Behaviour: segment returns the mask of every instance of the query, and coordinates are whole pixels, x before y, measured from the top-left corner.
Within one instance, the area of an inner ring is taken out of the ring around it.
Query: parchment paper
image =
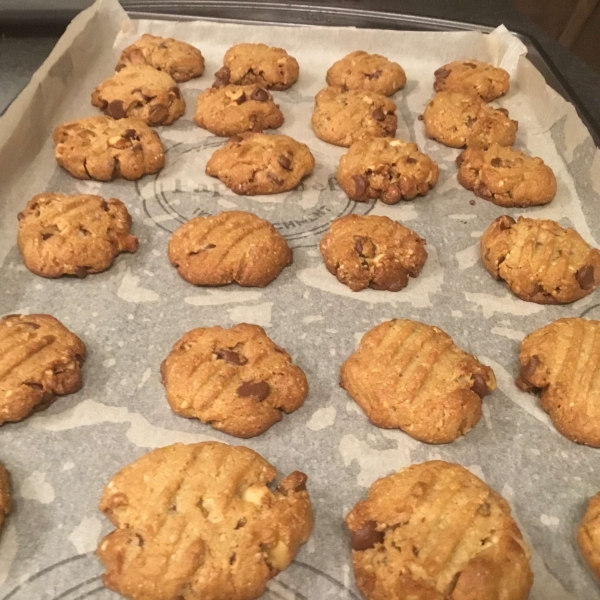
[[[505,212],[554,219],[576,228],[591,244],[599,242],[600,157],[574,109],[546,85],[540,73],[524,58],[525,47],[502,27],[492,34],[395,32],[328,28],[272,27],[195,22],[130,21],[115,0],[101,0],[77,18],[28,87],[0,121],[0,313],[50,312],[84,339],[89,351],[83,391],[61,399],[45,412],[0,429],[0,458],[12,472],[15,507],[0,540],[0,599],[11,600],[114,598],[100,583],[101,568],[92,553],[100,537],[111,529],[96,509],[102,489],[114,472],[151,449],[173,443],[215,439],[235,444],[243,442],[170,412],[159,377],[159,365],[181,334],[195,327],[246,321],[262,325],[307,373],[311,392],[303,407],[261,436],[245,442],[286,473],[296,469],[306,472],[316,513],[315,531],[293,565],[270,584],[269,599],[357,599],[343,517],[375,479],[412,463],[437,458],[458,462],[472,470],[508,499],[533,550],[534,600],[600,599],[600,591],[578,555],[574,533],[588,498],[600,489],[597,451],[571,443],[556,432],[535,398],[515,388],[518,344],[525,334],[559,317],[583,315],[600,318],[599,292],[569,306],[546,307],[519,300],[486,273],[478,258],[478,238],[492,220]],[[452,445],[424,445],[397,431],[385,431],[372,426],[338,384],[338,368],[367,330],[391,317],[416,319],[444,328],[460,346],[494,368],[500,389],[484,401],[484,417],[473,431]],[[89,102],[92,89],[112,72],[121,49],[144,32],[174,36],[199,46],[207,60],[206,75],[181,86],[188,105],[185,117],[159,131],[168,149],[166,169],[136,182],[78,182],[56,166],[50,135],[53,127],[66,120],[98,114]],[[260,41],[285,47],[301,64],[300,80],[290,91],[274,93],[287,119],[281,131],[310,145],[318,167],[297,191],[270,197],[240,198],[203,172],[207,158],[223,141],[192,124],[196,94],[210,85],[228,46],[243,41]],[[325,71],[335,60],[356,49],[379,52],[403,64],[409,80],[405,89],[395,95],[400,123],[397,136],[415,141],[441,165],[440,183],[426,198],[391,206],[348,202],[333,178],[342,150],[317,140],[309,126],[314,94],[325,85]],[[499,102],[520,122],[517,147],[545,159],[558,178],[558,196],[547,208],[507,211],[477,198],[457,184],[455,161],[458,152],[425,138],[419,116],[432,93],[433,71],[450,59],[479,58],[506,67],[512,75],[511,92]],[[43,280],[25,270],[15,245],[18,213],[33,194],[44,191],[87,192],[123,199],[132,214],[141,250],[119,258],[110,271],[84,279]],[[190,217],[236,208],[249,210],[277,224],[294,248],[294,264],[266,289],[197,289],[181,280],[166,259],[168,235]],[[353,293],[325,271],[316,246],[332,219],[348,213],[389,215],[426,237],[429,257],[422,274],[400,293],[368,291]]]

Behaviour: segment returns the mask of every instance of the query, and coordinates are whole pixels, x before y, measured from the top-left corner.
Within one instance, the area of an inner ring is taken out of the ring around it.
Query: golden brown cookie
[[[590,499],[586,511],[578,529],[577,535],[577,539],[580,551],[587,564],[594,573],[596,577],[600,578],[600,492]]]
[[[107,570],[103,580],[107,587],[132,600],[255,600],[265,592],[267,582],[289,566],[302,544],[308,540],[313,527],[311,502],[306,487],[307,475],[296,471],[285,477],[276,489],[269,488],[278,471],[256,452],[242,446],[237,447],[215,442],[177,444],[155,450],[141,457],[115,475],[105,488],[99,507],[117,528],[101,540],[96,554]]]
[[[251,85],[228,85],[217,88],[208,88],[198,96],[194,120],[198,126],[208,130],[215,135],[227,137],[243,133],[248,131],[259,132],[269,128],[277,129],[284,123],[284,117],[278,106],[273,100],[273,96],[257,84]]]
[[[557,184],[553,171],[539,158],[532,158],[517,150],[493,144],[487,150],[476,148],[466,148],[456,160],[459,167],[458,180],[463,186],[482,198],[504,207],[525,207],[549,204],[556,194]]]
[[[176,230],[169,241],[168,254],[171,264],[176,267],[180,276],[185,280],[195,285],[214,286],[228,285],[234,282],[246,287],[265,287],[275,279],[285,267],[293,263],[293,254],[286,241],[271,223],[247,212],[239,211],[226,211],[213,216],[199,216],[187,222]]]
[[[461,92],[441,91],[428,104],[423,114],[423,119],[427,136],[445,145],[456,148],[461,148],[467,146],[478,148],[487,148],[495,143],[501,146],[510,146],[514,144],[518,125],[517,121],[511,120],[506,109],[495,109],[487,105],[477,96]]]
[[[308,146],[288,136],[258,133],[246,133],[230,138],[224,146],[216,150],[207,162],[206,173],[211,176],[219,178],[225,185],[235,193],[241,195],[274,194],[291,190],[297,187],[303,178],[313,171],[315,164],[314,158]]]
[[[355,142],[351,145],[349,151],[340,158],[337,174],[337,179],[342,189],[352,200],[366,202],[372,199],[378,199],[387,204],[395,204],[402,200],[411,200],[419,195],[424,196],[437,183],[439,172],[437,164],[428,156],[419,151],[417,145],[392,138],[366,138]]]
[[[326,79],[328,85],[350,89],[363,89],[387,96],[391,96],[406,85],[406,74],[398,63],[390,61],[386,57],[376,54],[372,54],[362,51],[354,51],[334,63],[327,72]]]
[[[134,43],[124,49],[116,67],[117,72],[129,65],[136,65],[141,64],[148,65],[160,71],[166,72],[177,82],[185,82],[202,75],[204,71],[204,59],[200,51],[190,44],[171,38],[165,38],[145,33]]]
[[[76,393],[82,386],[81,368],[86,356],[86,348],[82,341],[52,316],[41,314],[31,315],[9,315],[0,319],[0,424],[22,420],[33,412],[45,409],[56,400],[56,396]]]
[[[387,217],[370,215],[362,216],[350,214],[333,221],[329,230],[320,242],[320,250],[327,270],[353,291],[359,291],[369,287],[376,290],[398,291],[406,287],[410,277],[417,277],[427,258],[425,247],[426,242],[410,229]]]
[[[573,302],[593,292],[600,283],[600,250],[590,247],[574,229],[561,227],[556,221],[519,217],[518,222],[509,216],[501,216],[492,223],[481,238],[481,257],[486,270],[497,280],[504,280],[513,293],[524,300],[542,304],[563,304]]]
[[[464,61],[455,61],[447,64],[435,71],[434,91],[438,92],[442,91],[463,92],[476,95],[486,102],[491,101],[507,93],[510,86],[509,81],[510,77],[507,71],[484,62],[476,60],[468,60]]]
[[[121,177],[130,180],[136,180],[147,174],[155,174],[164,167],[165,157],[163,146],[158,134],[139,119],[124,119],[118,120],[105,116],[98,116],[65,123],[55,128],[53,135],[57,163],[77,179],[89,179],[108,181]]]
[[[315,106],[311,120],[313,129],[318,138],[326,142],[340,146],[348,147],[354,142],[369,137],[394,137],[397,127],[396,105],[384,95],[364,90],[345,90],[340,87],[329,87],[320,91],[315,97]]]
[[[547,412],[558,431],[572,441],[600,449],[600,342],[600,322],[581,318],[564,318],[553,322],[531,333],[521,342],[519,358],[521,368],[516,383],[519,388],[534,393],[539,393],[542,407]]]
[[[364,335],[358,349],[341,365],[340,384],[359,405],[373,424],[383,428],[398,428],[418,440],[429,443],[450,443],[472,429],[481,417],[482,398],[497,388],[493,369],[482,364],[473,356],[461,350],[446,333],[436,327],[409,320],[392,319],[377,326]]]
[[[91,273],[99,273],[109,268],[118,254],[122,252],[135,252],[138,247],[138,239],[130,234],[131,217],[124,204],[116,199],[105,200],[99,196],[46,193],[34,196],[19,215],[18,245],[26,267],[35,274],[45,277],[54,278],[63,275],[75,275],[82,278]]]
[[[299,75],[299,66],[297,60],[281,48],[271,47],[261,43],[240,43],[227,50],[223,60],[223,67],[215,73],[216,80],[214,85],[219,86],[230,84],[257,84],[262,87],[275,90],[285,90],[292,86],[297,80]]]
[[[1,462],[0,465],[0,535],[3,527],[3,522],[10,512],[11,508],[10,481],[8,472]]]
[[[431,461],[411,466],[374,482],[366,500],[360,501],[345,518],[351,536],[353,564],[357,587],[367,600],[527,600],[533,581],[533,575],[529,564],[530,554],[506,500],[477,477],[459,465],[442,461]]]
[[[175,80],[166,72],[160,71],[146,64],[132,64],[124,67],[114,75],[99,85],[92,94],[92,104],[102,110],[108,115],[116,119],[129,118],[139,118],[149,125],[154,126],[171,124],[185,113],[185,101]]]
[[[221,327],[199,328],[188,332],[176,343],[161,367],[162,379],[170,406],[177,414],[189,418],[196,418],[216,429],[237,437],[247,438],[259,435],[282,419],[282,412],[290,413],[296,410],[303,404],[308,392],[307,380],[302,370],[292,363],[292,358],[286,351],[272,342],[260,326],[242,323],[225,330]]]

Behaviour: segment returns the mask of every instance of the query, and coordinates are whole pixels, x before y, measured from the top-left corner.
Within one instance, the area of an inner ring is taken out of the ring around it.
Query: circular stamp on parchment
[[[336,165],[331,159],[319,153],[315,153],[316,166],[314,172],[293,191],[267,196],[238,196],[218,180],[205,174],[205,165],[214,150],[223,145],[223,138],[209,137],[194,144],[182,143],[176,144],[169,148],[166,167],[156,175],[136,182],[137,190],[143,201],[144,211],[153,224],[170,233],[176,230],[180,225],[197,216],[213,215],[224,210],[244,210],[270,221],[288,241],[291,247],[315,246],[334,219],[353,213],[364,215],[372,211],[373,203],[358,203],[350,200],[340,188],[335,177]]]

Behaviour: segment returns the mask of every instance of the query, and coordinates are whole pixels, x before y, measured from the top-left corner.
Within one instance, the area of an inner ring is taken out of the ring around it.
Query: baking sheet
[[[285,474],[296,469],[306,472],[316,513],[316,530],[291,567],[271,582],[265,599],[358,599],[353,582],[350,553],[342,518],[375,479],[412,463],[439,458],[464,464],[507,498],[533,550],[534,600],[600,599],[600,591],[578,555],[574,533],[588,498],[600,489],[596,465],[599,451],[573,444],[557,433],[535,398],[516,389],[518,343],[526,333],[559,317],[584,315],[600,319],[599,292],[569,306],[555,307],[522,302],[486,273],[478,258],[478,237],[500,213],[553,219],[576,228],[590,244],[599,242],[600,155],[573,107],[546,85],[541,75],[524,57],[525,46],[502,27],[492,34],[379,31],[313,27],[301,28],[192,22],[131,21],[115,0],[101,0],[77,18],[30,84],[0,120],[0,314],[43,311],[54,315],[84,340],[90,353],[84,369],[84,389],[23,422],[0,427],[0,458],[12,473],[15,508],[0,539],[0,600],[106,600],[118,597],[101,586],[102,569],[92,554],[100,537],[112,529],[96,508],[103,487],[115,471],[151,449],[176,442],[216,440],[253,447]],[[339,366],[367,330],[392,317],[417,319],[444,328],[458,345],[494,368],[500,389],[484,401],[484,416],[472,433],[448,446],[428,446],[398,432],[373,427],[337,383]],[[199,46],[207,61],[206,75],[181,86],[187,103],[186,116],[159,132],[168,150],[165,170],[138,182],[79,182],[56,167],[50,135],[53,127],[66,120],[98,114],[88,98],[95,85],[111,74],[121,49],[145,32],[176,37]],[[238,197],[203,172],[207,157],[224,142],[192,124],[196,95],[210,85],[228,46],[243,41],[260,41],[284,47],[301,63],[300,81],[289,91],[274,93],[287,120],[280,131],[310,145],[318,166],[298,190],[277,196]],[[333,178],[341,150],[318,140],[309,126],[314,94],[325,85],[325,71],[335,60],[356,49],[379,52],[401,63],[409,76],[406,88],[395,95],[399,118],[398,137],[414,141],[441,165],[440,183],[427,197],[393,206],[350,203]],[[259,437],[243,442],[170,412],[160,380],[159,366],[177,338],[193,327],[242,322],[258,323],[307,373],[311,392],[304,406]],[[455,161],[458,152],[426,139],[418,117],[432,93],[433,71],[448,60],[473,57],[499,64],[512,73],[512,91],[498,103],[520,121],[517,148],[542,157],[554,169],[558,182],[558,197],[547,207],[508,211],[476,198],[457,183]],[[123,255],[109,271],[84,279],[43,280],[25,270],[15,245],[18,212],[32,195],[44,191],[94,193],[123,200],[132,214],[141,249],[134,255]],[[246,209],[276,224],[294,248],[294,264],[266,289],[194,288],[180,279],[166,258],[168,235],[190,217],[229,209]],[[429,257],[422,274],[398,294],[369,290],[354,294],[325,271],[316,246],[333,218],[352,213],[386,215],[401,221],[427,239]]]

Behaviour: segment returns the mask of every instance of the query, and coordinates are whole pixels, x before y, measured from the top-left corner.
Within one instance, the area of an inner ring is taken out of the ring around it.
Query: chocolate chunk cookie
[[[327,72],[326,79],[328,85],[350,89],[366,90],[389,96],[406,86],[406,74],[398,63],[390,61],[386,57],[376,54],[372,54],[362,51],[355,51],[334,63]]]
[[[213,216],[199,216],[189,221],[176,230],[169,241],[168,254],[170,261],[183,279],[195,285],[214,286],[228,285],[234,282],[247,287],[265,287],[275,279],[285,267],[291,265],[293,261],[292,251],[283,237],[272,224],[250,213],[239,211],[226,211]]]
[[[9,474],[5,467],[0,462],[0,533],[1,535],[4,520],[7,517],[11,510],[11,506],[10,483]]]
[[[78,391],[82,386],[81,367],[86,357],[86,348],[82,341],[61,324],[57,319],[48,315],[10,315],[0,319],[0,425],[7,422],[20,421],[35,411],[43,410],[55,401],[56,396],[70,394]]]
[[[92,104],[102,110],[108,115],[116,119],[121,119],[127,117],[139,118],[149,125],[154,126],[171,124],[185,113],[185,102],[180,90],[175,81],[167,72],[160,71],[146,64],[133,64],[124,67],[113,76],[99,85],[92,94]]]
[[[374,482],[366,500],[360,501],[345,518],[351,536],[353,565],[357,586],[367,600],[527,600],[533,581],[533,575],[529,564],[530,554],[506,500],[477,477],[459,465],[442,461],[432,461],[414,465]]]
[[[372,199],[378,199],[387,204],[395,204],[403,200],[413,200],[417,195],[425,196],[437,183],[439,172],[437,164],[428,156],[419,151],[417,145],[392,138],[366,138],[353,143],[348,152],[341,157],[337,173],[337,179],[342,189],[352,200],[366,202]]]
[[[326,142],[340,146],[348,147],[354,142],[369,137],[394,137],[397,127],[396,105],[390,99],[381,94],[364,90],[345,90],[340,87],[328,87],[318,93],[315,100],[315,106],[311,121],[313,129],[318,138]]]
[[[511,120],[506,109],[495,109],[487,105],[477,96],[461,92],[441,91],[428,104],[423,114],[423,119],[427,136],[445,145],[456,148],[461,148],[467,146],[478,148],[487,148],[495,143],[501,146],[510,146],[514,144],[518,125],[517,121]]]
[[[241,438],[247,438],[259,435],[282,419],[282,412],[291,413],[302,405],[308,393],[308,384],[303,371],[293,363],[289,354],[272,342],[261,327],[243,323],[226,330],[221,327],[199,328],[186,333],[175,345],[161,367],[162,378],[170,406],[177,414],[189,418],[196,418],[216,429]]]
[[[170,38],[165,38],[144,33],[140,39],[123,50],[119,61],[115,68],[117,72],[130,65],[148,65],[160,71],[167,73],[177,82],[185,82],[202,75],[204,71],[204,59],[200,51],[190,44]]]
[[[521,368],[516,384],[523,390],[540,394],[541,404],[560,433],[572,441],[600,448],[600,339],[600,322],[581,318],[562,318],[531,333],[521,342],[519,359]]]
[[[590,499],[586,511],[578,529],[577,538],[580,551],[587,564],[596,576],[600,579],[600,492]]]
[[[297,187],[302,179],[313,171],[315,164],[314,158],[308,146],[285,135],[271,135],[259,133],[246,133],[229,139],[227,143],[213,153],[206,166],[206,174],[218,178],[235,193],[241,195],[273,194],[288,191]]]
[[[466,148],[456,160],[459,166],[458,181],[466,188],[473,191],[476,195],[503,207],[525,207],[549,204],[556,194],[557,184],[553,171],[539,158],[533,158],[513,149],[494,144],[486,150],[477,148]]]
[[[268,91],[258,85],[228,85],[217,88],[209,88],[198,96],[194,120],[196,124],[216,135],[228,137],[249,131],[259,132],[265,129],[280,127],[284,121],[284,116]]]
[[[214,85],[219,86],[230,84],[257,84],[261,87],[276,90],[285,90],[289,88],[297,81],[299,74],[299,66],[297,60],[281,48],[271,47],[261,43],[241,43],[230,48],[225,54],[222,68],[215,73],[216,80]]]
[[[439,92],[443,91],[460,92],[477,95],[487,103],[507,93],[509,89],[509,73],[502,69],[478,60],[468,60],[466,61],[455,61],[447,64],[435,71],[434,91]]]
[[[383,323],[370,330],[362,339],[359,348],[341,365],[340,384],[360,406],[372,422],[379,427],[400,429],[415,439],[429,443],[449,443],[471,430],[481,418],[482,398],[497,388],[493,369],[482,364],[473,356],[461,350],[446,333],[438,328],[414,321],[394,319]]]
[[[382,216],[362,216],[350,214],[333,221],[329,230],[320,243],[320,249],[327,270],[353,291],[359,291],[369,287],[376,290],[398,291],[406,287],[410,276],[417,277],[426,261],[425,241],[414,232],[397,222]]]
[[[165,162],[163,145],[157,133],[149,128],[144,122],[138,119],[127,119],[116,120],[106,116],[99,116],[66,123],[55,128],[53,135],[57,163],[77,179],[89,179],[108,181],[121,177],[130,180],[136,180],[147,174],[154,174],[161,170]]]
[[[130,234],[131,217],[124,204],[116,199],[105,200],[98,196],[45,193],[34,196],[19,215],[18,245],[26,267],[35,274],[45,277],[54,278],[63,275],[74,275],[82,277],[108,269],[120,252],[135,252],[138,247],[138,239]]]
[[[101,540],[96,554],[107,570],[103,580],[107,587],[132,600],[200,599],[205,600],[254,600],[266,591],[267,582],[289,566],[302,544],[308,540],[313,527],[313,517],[310,499],[306,487],[307,475],[296,471],[285,477],[276,489],[269,488],[278,471],[256,452],[242,446],[236,447],[214,442],[177,444],[152,451],[122,469],[106,486],[99,507],[117,528]]]
[[[541,304],[563,304],[573,302],[593,292],[600,283],[600,251],[589,246],[575,230],[561,227],[556,221],[532,219],[521,217],[516,222],[512,217],[502,216],[494,221],[481,238],[481,253],[484,266],[495,279],[505,281],[513,293],[524,300]]]

